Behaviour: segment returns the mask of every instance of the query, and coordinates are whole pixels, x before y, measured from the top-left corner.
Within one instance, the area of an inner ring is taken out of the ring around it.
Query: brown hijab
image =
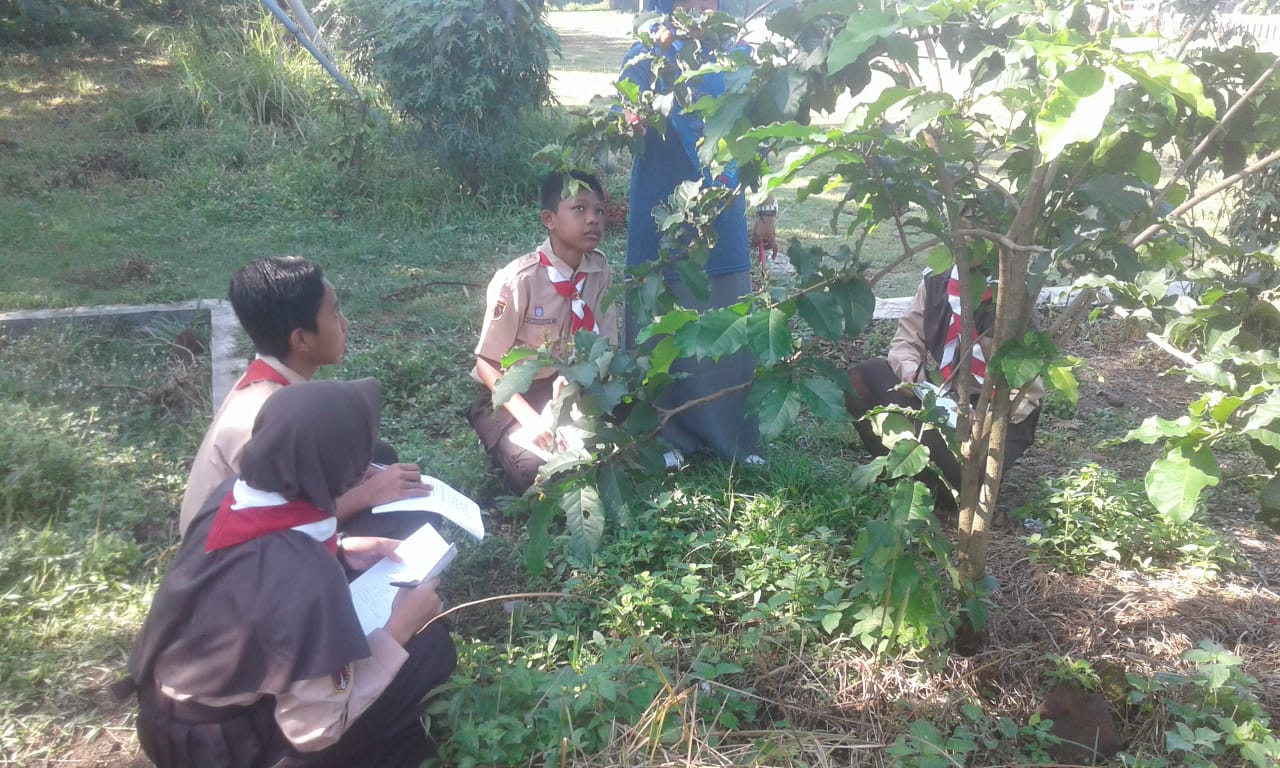
[[[130,675],[139,686],[151,686],[155,680],[197,697],[222,697],[249,693],[278,694],[296,681],[330,675],[370,652],[353,607],[343,569],[321,543],[303,534],[263,536],[208,553],[203,544],[215,519],[216,498],[195,519],[157,593],[130,659]],[[241,478],[256,489],[279,493],[291,501],[303,500],[332,513],[336,497],[355,483],[368,466],[380,417],[380,394],[376,380],[364,379],[352,382],[324,381],[287,386],[272,395],[260,409],[252,438],[243,452]]]
[[[278,493],[291,501],[303,499],[330,513],[335,510],[336,498],[356,484],[368,467],[377,435],[381,406],[380,387],[374,378],[352,381],[314,381],[281,388],[264,403],[255,421],[252,437],[242,452],[240,478],[255,489]]]

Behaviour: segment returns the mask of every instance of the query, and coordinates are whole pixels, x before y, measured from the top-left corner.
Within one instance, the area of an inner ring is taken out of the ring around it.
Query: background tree
[[[467,192],[478,192],[492,176],[509,180],[503,169],[520,160],[526,149],[510,141],[510,127],[535,118],[550,98],[549,54],[559,52],[559,39],[547,22],[544,0],[350,0],[354,17],[341,32],[361,67],[381,83],[395,106],[422,126],[425,140],[445,170],[454,174]]]
[[[979,624],[989,527],[1005,466],[1000,447],[1020,388],[1038,376],[1074,399],[1073,361],[1058,358],[1053,334],[1031,329],[1035,299],[1046,282],[1077,279],[1084,285],[1151,283],[1231,252],[1229,247],[1184,218],[1198,205],[1274,163],[1274,154],[1245,163],[1278,137],[1272,122],[1236,120],[1246,107],[1267,115],[1275,59],[1247,49],[1200,49],[1183,44],[1165,51],[1154,37],[1135,38],[1122,26],[1106,26],[1106,5],[1060,0],[1025,5],[961,0],[950,2],[801,3],[768,19],[769,38],[752,53],[738,53],[697,69],[691,57],[678,57],[668,82],[689,82],[709,72],[728,70],[726,95],[692,105],[705,119],[704,161],[738,164],[744,186],[767,192],[783,184],[800,184],[802,194],[838,190],[843,198],[832,224],[847,233],[851,246],[831,255],[792,245],[800,282],[790,294],[773,287],[737,308],[697,316],[664,300],[659,267],[633,273],[627,302],[651,310],[653,350],[635,361],[646,374],[634,376],[616,354],[584,376],[585,361],[576,361],[580,389],[628,376],[632,396],[619,388],[601,412],[627,397],[644,404],[673,356],[724,354],[751,345],[761,362],[752,396],[766,434],[777,434],[807,405],[822,419],[842,414],[842,376],[824,367],[798,339],[859,333],[868,316],[856,255],[868,233],[885,225],[898,234],[905,259],[926,249],[935,270],[958,266],[963,314],[975,310],[973,268],[998,277],[992,359],[983,391],[962,393],[956,448],[963,461],[956,577]],[[1152,469],[1147,488],[1163,513],[1180,515],[1215,478],[1210,455],[1182,448]],[[641,115],[650,130],[660,130],[675,102],[623,83],[617,100],[601,105],[587,134],[613,141],[635,132],[630,115]],[[902,413],[873,415],[892,452],[871,464],[863,480],[911,477],[929,460],[918,434]],[[728,193],[692,185],[679,191],[673,209],[659,218],[677,243],[701,242],[707,220]],[[693,46],[724,46],[740,32],[722,15],[702,19],[676,14],[678,32]],[[849,96],[855,104],[837,128],[812,122]],[[1059,336],[1070,331],[1089,299],[1085,293],[1055,325]],[[674,265],[688,282],[697,282],[697,246],[692,260]],[[1224,181],[1201,191],[1193,187],[1206,167]]]

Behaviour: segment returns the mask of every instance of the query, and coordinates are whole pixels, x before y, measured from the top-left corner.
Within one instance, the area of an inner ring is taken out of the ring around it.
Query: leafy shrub
[[[0,512],[6,522],[46,520],[60,512],[77,493],[85,477],[80,441],[76,434],[84,425],[72,416],[58,413],[50,409],[36,410],[19,403],[0,402]]]
[[[1211,569],[1231,560],[1229,552],[1211,529],[1194,520],[1180,522],[1160,513],[1150,504],[1140,481],[1119,479],[1112,470],[1090,463],[1050,483],[1048,497],[1018,511],[1020,516],[1038,520],[1045,528],[1027,538],[1040,556],[1062,565],[1076,573],[1083,573],[1103,559],[1142,569],[1194,563]]]
[[[566,749],[571,755],[596,754],[610,744],[620,728],[640,724],[647,712],[669,705],[663,715],[644,721],[654,743],[672,744],[690,729],[733,727],[754,716],[755,706],[709,683],[720,675],[741,672],[740,667],[704,660],[694,664],[693,683],[686,691],[670,670],[658,666],[653,650],[629,641],[608,641],[598,633],[581,643],[553,634],[531,652],[517,646],[503,653],[481,643],[461,648],[459,672],[437,692],[428,712],[432,718],[441,717],[449,723],[449,733],[440,755],[442,764],[461,767],[529,765],[562,765]],[[570,663],[560,661],[569,649]]]
[[[1272,730],[1269,715],[1251,691],[1258,682],[1241,672],[1242,660],[1214,643],[1203,640],[1198,647],[1184,652],[1180,658],[1195,665],[1189,674],[1158,673],[1151,680],[1129,674],[1129,702],[1139,708],[1148,720],[1162,709],[1165,715],[1164,745],[1168,755],[1189,768],[1202,768],[1241,763],[1259,768],[1270,768],[1280,763],[1280,741]],[[1168,764],[1164,760],[1122,754],[1126,766],[1152,766]]]
[[[509,139],[550,97],[548,51],[558,51],[558,38],[546,20],[544,0],[350,0],[358,23],[344,33],[356,56],[385,87],[395,106],[420,124],[442,167],[453,174],[470,193],[490,184],[500,187],[506,163],[522,155]]]
[[[333,85],[319,65],[274,18],[259,9],[229,9],[219,21],[193,27],[174,36],[167,47],[179,80],[127,101],[122,107],[125,122],[142,132],[179,128],[218,126],[230,120],[243,120],[258,125],[273,126],[301,134],[322,106],[327,105]]]

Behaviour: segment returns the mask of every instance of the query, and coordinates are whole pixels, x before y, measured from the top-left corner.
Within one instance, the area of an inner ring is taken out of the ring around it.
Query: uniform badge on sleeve
[[[346,691],[350,684],[352,678],[350,665],[349,664],[333,674],[334,692],[342,692]]]
[[[492,315],[493,319],[498,319],[503,315],[509,303],[511,302],[512,294],[511,288],[509,284],[504,284],[500,290],[496,301],[495,302]]]

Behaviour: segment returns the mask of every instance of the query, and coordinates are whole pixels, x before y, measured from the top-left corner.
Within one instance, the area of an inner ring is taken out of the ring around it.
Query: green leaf
[[[1127,441],[1134,440],[1147,444],[1151,444],[1172,437],[1186,437],[1201,427],[1198,423],[1193,424],[1188,416],[1183,416],[1176,420],[1169,420],[1158,417],[1149,417],[1138,427],[1127,433],[1123,439]]]
[[[1255,407],[1245,428],[1246,433],[1269,426],[1280,417],[1280,390],[1273,390],[1264,401]]]
[[[1078,404],[1078,381],[1074,374],[1074,365],[1056,362],[1050,364],[1047,377],[1053,389],[1063,395],[1073,405]]]
[[[527,391],[541,367],[536,360],[525,360],[514,367],[506,370],[494,385],[492,401],[495,407],[499,407],[506,403],[513,395],[523,393]]]
[[[1046,361],[1039,350],[1016,341],[1004,345],[994,357],[991,363],[992,368],[998,371],[1012,388],[1022,388],[1039,377],[1046,367]]]
[[[1258,519],[1273,530],[1280,532],[1280,477],[1272,476],[1264,485],[1259,494],[1259,511],[1257,515]]]
[[[708,276],[703,265],[692,258],[680,258],[675,261],[673,265],[675,271],[691,294],[700,301],[706,301],[710,295]]]
[[[1116,67],[1130,76],[1154,96],[1171,93],[1187,102],[1203,117],[1212,118],[1216,116],[1216,108],[1212,101],[1205,96],[1203,84],[1192,69],[1181,62],[1171,58],[1144,53],[1140,53],[1116,61]]]
[[[626,496],[622,489],[622,473],[616,463],[605,463],[598,472],[597,484],[606,518],[614,523],[625,525],[628,517],[628,506],[626,502]]]
[[[932,508],[928,502],[929,496],[929,491],[923,483],[916,481],[896,483],[889,501],[889,518],[890,523],[901,528],[907,521],[927,519],[932,513]]]
[[[1154,186],[1159,182],[1162,171],[1159,161],[1152,153],[1145,151],[1139,151],[1135,159],[1134,168],[1134,173],[1144,182],[1149,185]]]
[[[1097,138],[1115,99],[1115,88],[1104,70],[1087,64],[1064,73],[1055,84],[1053,92],[1036,118],[1036,130],[1043,162],[1047,163],[1057,158],[1067,146],[1077,142],[1087,142]]]
[[[679,348],[673,336],[669,336],[662,339],[653,350],[650,356],[650,367],[646,375],[646,380],[657,374],[668,374],[673,362],[680,357]]]
[[[1165,519],[1173,525],[1183,525],[1193,516],[1201,490],[1206,487],[1216,486],[1220,479],[1220,471],[1213,453],[1209,448],[1193,449],[1187,446],[1175,446],[1161,459],[1155,461],[1146,476],[1145,484],[1149,499]]]
[[[787,375],[761,376],[753,384],[749,397],[749,409],[758,415],[760,433],[766,440],[774,438],[795,422],[801,410],[802,398],[798,387],[794,385]]]
[[[837,300],[845,319],[844,334],[852,336],[861,333],[874,317],[876,298],[870,285],[866,280],[858,279],[850,282],[834,284],[831,289]]]
[[[758,364],[767,368],[775,366],[792,353],[794,340],[788,325],[786,313],[776,308],[771,308],[753,313],[747,317],[747,335],[751,349],[757,360]]]
[[[604,518],[598,491],[594,485],[583,484],[571,487],[560,499],[560,506],[566,516],[566,527],[570,534],[572,544],[580,557],[585,560],[590,558],[598,549],[604,528]]]
[[[942,274],[950,271],[954,263],[954,258],[950,247],[946,245],[937,245],[930,249],[927,253],[926,261],[933,274]]]
[[[525,561],[526,567],[530,574],[537,575],[545,568],[550,541],[549,527],[554,507],[554,501],[545,498],[539,499],[534,498],[532,510],[525,527],[528,535],[528,543],[525,555]]]
[[[821,621],[821,625],[828,634],[834,634],[842,618],[842,612],[834,611],[836,612],[830,612],[824,615]]]
[[[835,298],[830,292],[812,292],[800,296],[796,302],[797,311],[816,333],[832,341],[839,341],[844,333],[843,317]]]
[[[689,323],[697,320],[699,316],[697,311],[686,309],[676,309],[661,316],[654,322],[639,331],[636,338],[636,344],[642,344],[652,338],[666,334],[673,334]]]
[[[853,63],[871,48],[879,39],[897,32],[897,15],[878,8],[863,7],[857,14],[851,14],[846,28],[840,32],[832,42],[827,59],[827,68],[829,75],[834,76]]]
[[[1088,201],[1113,212],[1120,218],[1128,218],[1144,213],[1150,209],[1153,202],[1153,195],[1150,187],[1134,176],[1123,174],[1105,174],[1091,179],[1082,186],[1081,192]]]
[[[686,327],[676,335],[677,341],[685,355],[695,355],[700,359],[707,358],[716,359],[737,352],[747,344],[748,319],[728,309],[721,309],[705,312],[697,323]],[[693,334],[691,345],[689,335],[691,330]]]
[[[838,422],[844,420],[849,416],[845,406],[845,394],[843,389],[837,384],[826,378],[809,378],[801,381],[800,386],[801,395],[805,404],[815,417],[824,422]]]
[[[849,480],[851,489],[855,492],[865,491],[884,471],[887,461],[887,456],[878,456],[867,464],[855,467],[850,474]]]
[[[929,460],[929,452],[926,447],[912,440],[902,440],[895,444],[888,455],[886,462],[887,475],[889,479],[914,476],[928,466]]]

